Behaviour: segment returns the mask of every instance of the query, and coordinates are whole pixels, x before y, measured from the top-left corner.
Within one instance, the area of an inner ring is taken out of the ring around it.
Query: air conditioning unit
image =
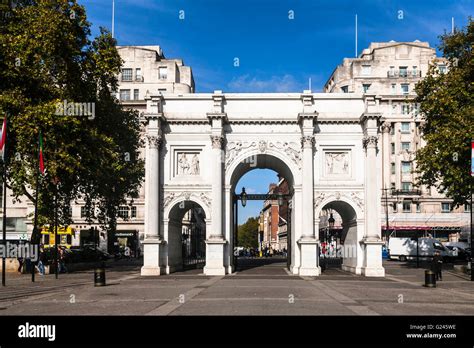
[[[144,80],[143,76],[137,76],[135,79],[136,82],[143,82]]]

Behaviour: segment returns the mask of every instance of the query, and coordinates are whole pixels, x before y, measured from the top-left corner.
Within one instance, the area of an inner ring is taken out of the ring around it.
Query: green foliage
[[[237,245],[244,247],[254,247],[254,248],[258,246],[258,225],[259,227],[258,217],[250,217],[244,224],[240,225],[238,231],[238,236],[237,234],[238,240]]]
[[[38,170],[38,133],[42,131],[43,137],[46,176],[40,180],[39,211],[39,224],[52,223],[54,215],[54,196],[57,191],[59,207],[59,223],[66,225],[71,223],[69,207],[71,203],[80,199],[86,203],[88,221],[98,221],[108,230],[115,230],[117,206],[126,203],[126,197],[136,197],[144,175],[144,162],[139,157],[139,150],[141,146],[139,117],[137,111],[123,110],[115,97],[118,84],[117,78],[122,62],[116,48],[116,42],[107,31],[101,28],[100,35],[90,42],[90,25],[87,21],[85,9],[74,0],[21,0],[7,17],[2,18],[2,29],[0,33],[0,115],[9,114],[8,152],[7,163],[8,184],[17,200],[24,196],[34,202],[35,183]],[[95,107],[95,117],[58,114],[57,105],[65,100],[70,103],[92,103]],[[55,186],[53,178],[59,179],[60,184]]]
[[[474,22],[470,17],[468,26],[462,30],[458,30],[453,33],[440,36],[441,40],[440,49],[449,62],[449,71],[445,74],[440,74],[436,66],[431,66],[426,77],[416,85],[417,98],[413,101],[420,104],[420,110],[425,120],[422,129],[427,145],[417,151],[416,159],[419,175],[419,184],[434,186],[441,192],[453,199],[455,206],[467,203],[470,196],[470,187],[474,182],[470,174],[471,148],[471,141],[474,137],[474,57],[473,53],[474,43]]]

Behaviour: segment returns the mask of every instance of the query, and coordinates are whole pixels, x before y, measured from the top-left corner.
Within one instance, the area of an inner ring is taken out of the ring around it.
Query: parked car
[[[462,248],[457,246],[447,245],[446,248],[448,248],[451,252],[451,258],[456,261],[465,261],[469,260],[470,256],[470,252],[469,254],[465,249]]]

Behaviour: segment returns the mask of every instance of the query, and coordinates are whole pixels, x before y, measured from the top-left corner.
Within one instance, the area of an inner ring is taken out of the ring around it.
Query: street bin
[[[436,287],[436,279],[435,274],[433,271],[429,270],[425,270],[425,287]]]
[[[94,273],[94,286],[105,286],[106,284],[105,267],[106,266],[102,265],[99,267],[95,268]]]

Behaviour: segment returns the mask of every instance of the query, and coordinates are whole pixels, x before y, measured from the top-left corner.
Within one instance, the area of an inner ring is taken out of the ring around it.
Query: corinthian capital
[[[212,146],[213,149],[222,149],[223,142],[224,138],[222,136],[216,135],[211,135],[210,138],[211,138]]]
[[[159,133],[158,135],[146,135],[147,140],[149,148],[158,149],[159,149],[160,146],[162,142],[162,137]]]
[[[365,136],[363,140],[363,145],[365,149],[370,148],[377,148],[377,143],[378,139],[377,136]]]
[[[312,148],[315,142],[314,136],[303,136],[301,139],[301,141],[303,148]]]

